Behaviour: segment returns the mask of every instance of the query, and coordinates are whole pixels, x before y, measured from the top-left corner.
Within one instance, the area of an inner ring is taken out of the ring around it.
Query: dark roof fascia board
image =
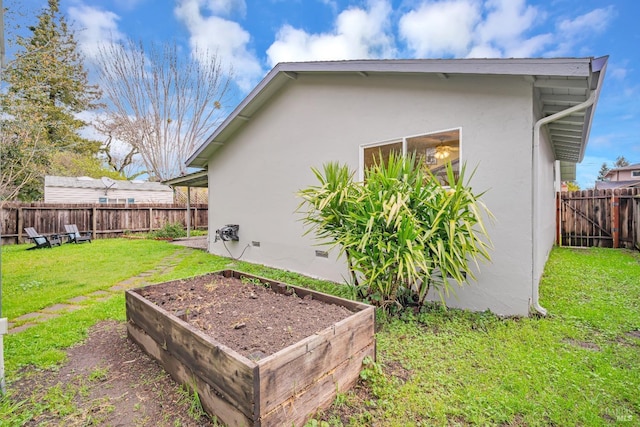
[[[172,187],[181,186],[185,187],[192,186],[201,186],[199,185],[192,185],[201,181],[207,181],[208,177],[208,172],[205,168],[205,170],[198,171],[182,176],[170,179],[162,182],[164,184]]]
[[[205,167],[209,158],[214,151],[225,142],[226,138],[250,120],[251,115],[285,84],[295,81],[291,76],[301,73],[358,73],[365,76],[374,73],[432,73],[440,75],[464,74],[533,76],[542,75],[552,77],[587,77],[591,75],[593,57],[584,58],[524,58],[502,59],[433,59],[411,60],[363,60],[300,62],[285,62],[277,64],[190,157],[185,164],[189,167]]]

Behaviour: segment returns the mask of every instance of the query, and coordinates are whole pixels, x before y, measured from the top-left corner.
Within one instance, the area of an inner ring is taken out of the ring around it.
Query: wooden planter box
[[[330,406],[338,391],[343,392],[355,384],[366,355],[375,358],[374,311],[373,306],[230,270],[215,273],[229,277],[257,279],[270,286],[273,291],[283,293],[293,289],[300,298],[311,294],[313,299],[345,307],[354,313],[349,317],[286,348],[255,362],[241,355],[193,326],[147,300],[134,290],[126,291],[127,328],[129,337],[165,368],[177,382],[196,388],[205,410],[229,426],[302,426],[318,409]]]

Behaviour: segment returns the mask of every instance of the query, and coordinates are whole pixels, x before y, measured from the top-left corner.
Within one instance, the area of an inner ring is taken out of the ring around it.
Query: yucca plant
[[[314,232],[322,243],[337,246],[346,258],[351,275],[352,284],[358,288],[363,299],[385,308],[401,304],[401,296],[408,295],[419,305],[423,304],[431,287],[436,290],[444,304],[444,296],[452,292],[454,283],[462,285],[468,278],[474,278],[471,265],[481,259],[489,260],[489,239],[482,219],[492,215],[480,200],[481,194],[474,194],[469,186],[464,184],[465,166],[457,178],[449,164],[447,168],[448,187],[444,185],[414,156],[404,157],[392,153],[386,162],[380,162],[366,171],[364,182],[354,182],[354,174],[347,166],[332,162],[323,165],[323,172],[312,169],[321,184],[301,190],[298,194],[302,199],[299,209],[308,228],[307,233]]]

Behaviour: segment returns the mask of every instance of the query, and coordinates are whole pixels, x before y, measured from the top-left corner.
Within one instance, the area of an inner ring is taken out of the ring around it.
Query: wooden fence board
[[[558,235],[556,240],[560,246],[607,247],[633,248],[638,246],[639,233],[637,224],[639,217],[637,211],[640,207],[640,188],[625,188],[612,190],[587,190],[559,193],[557,207],[557,225]]]
[[[76,224],[82,233],[91,232],[94,238],[108,238],[121,237],[125,232],[147,232],[159,229],[168,223],[180,223],[186,226],[186,206],[181,204],[65,204],[40,203],[4,203],[0,214],[0,220],[1,244],[13,244],[26,242],[25,227],[33,227],[42,235],[64,234],[64,224]],[[208,224],[208,205],[203,205],[191,206],[190,217],[192,228],[206,228]]]

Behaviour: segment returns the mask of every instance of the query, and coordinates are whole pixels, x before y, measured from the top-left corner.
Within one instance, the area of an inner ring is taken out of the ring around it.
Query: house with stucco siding
[[[482,199],[497,218],[487,226],[493,245],[490,263],[480,264],[476,279],[448,299],[448,305],[473,310],[490,310],[501,315],[528,315],[532,310],[545,313],[539,302],[539,281],[555,236],[555,195],[562,181],[575,179],[575,164],[583,159],[608,58],[512,59],[386,60],[280,63],[267,75],[187,161],[189,167],[207,168],[209,195],[209,230],[216,230],[227,224],[239,224],[238,241],[209,241],[209,252],[225,256],[241,256],[244,260],[340,282],[348,276],[345,261],[307,234],[296,210],[300,202],[295,192],[317,183],[311,169],[333,160],[345,163],[362,177],[375,152],[418,153],[434,171],[446,162],[477,169],[470,183],[475,192],[486,192]]]
[[[44,202],[49,203],[69,203],[76,204],[80,203],[87,204],[101,203],[110,204],[116,203],[121,204],[150,203],[174,203],[174,194],[172,188],[162,183],[136,180],[129,181],[125,180],[115,180],[107,178],[98,179],[89,177],[77,177],[45,176],[44,193]]]

